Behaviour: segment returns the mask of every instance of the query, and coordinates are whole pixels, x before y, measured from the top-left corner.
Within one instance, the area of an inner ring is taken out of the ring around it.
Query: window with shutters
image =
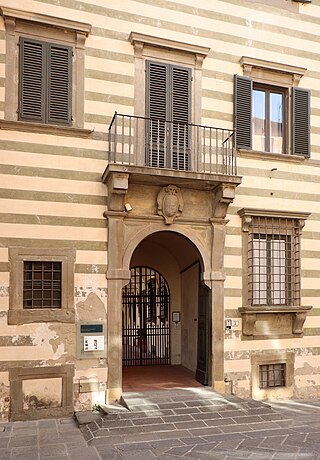
[[[306,158],[310,156],[310,91],[296,86],[306,69],[284,65],[245,57],[240,61],[244,69],[244,76],[235,75],[234,104],[234,122],[237,134],[237,147],[246,151],[261,152],[269,154],[289,154]]]
[[[129,39],[134,47],[135,63],[134,114],[138,117],[146,118],[146,132],[139,135],[145,136],[145,143],[141,157],[145,156],[144,164],[148,166],[181,170],[194,170],[196,160],[195,155],[191,159],[191,142],[196,142],[195,125],[200,125],[202,114],[201,106],[202,96],[202,64],[209,52],[209,48],[197,45],[134,32],[131,32]],[[191,140],[191,130],[194,134]]]
[[[191,91],[191,69],[175,65],[158,62],[146,61],[147,81],[146,113],[149,120],[147,133],[146,164],[155,167],[165,167],[182,170],[188,170],[190,166],[190,119],[191,109],[190,105]]]
[[[9,301],[8,324],[19,324],[39,322],[74,322],[75,318],[74,305],[74,276],[75,250],[71,249],[48,249],[26,248],[18,247],[9,249],[10,271],[10,284]]]
[[[40,41],[20,37],[20,76],[19,99],[19,118],[20,120],[44,123],[61,124],[70,125],[71,121],[72,58],[72,47]]]
[[[90,134],[90,130],[84,128],[84,71],[85,41],[91,29],[90,24],[9,8],[2,7],[0,13],[4,19],[6,31],[6,56],[5,65],[6,69],[4,120],[0,120],[1,125],[18,130],[86,137]]]

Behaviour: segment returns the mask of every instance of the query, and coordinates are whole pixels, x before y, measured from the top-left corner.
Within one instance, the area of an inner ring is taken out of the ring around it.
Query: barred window
[[[250,305],[267,305],[271,306],[288,305],[300,305],[300,233],[299,220],[295,219],[271,217],[253,216],[249,227],[248,242],[248,299]]]
[[[259,385],[260,389],[272,388],[277,387],[282,387],[286,386],[286,363],[280,363],[278,364],[268,364],[259,366]]]
[[[24,261],[23,298],[23,309],[48,308],[61,308],[62,280],[62,263],[53,261]]]

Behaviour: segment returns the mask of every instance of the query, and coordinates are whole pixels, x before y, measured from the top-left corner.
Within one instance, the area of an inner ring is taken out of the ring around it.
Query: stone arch
[[[164,229],[162,225],[161,226],[153,227],[149,226],[142,229],[133,236],[130,239],[127,245],[124,250],[123,255],[122,268],[125,270],[129,270],[130,266],[130,262],[133,254],[137,247],[148,237],[156,233],[161,233],[172,232],[182,236],[186,238],[191,245],[195,248],[198,253],[200,261],[202,265],[202,272],[206,273],[211,271],[211,247],[207,248],[200,242],[198,236],[195,237],[195,232],[189,231],[188,228],[181,228],[181,225],[178,230],[175,226]]]

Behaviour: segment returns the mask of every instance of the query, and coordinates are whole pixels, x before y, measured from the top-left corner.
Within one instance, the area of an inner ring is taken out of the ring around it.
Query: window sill
[[[242,332],[243,338],[249,339],[258,338],[269,338],[273,337],[282,338],[290,336],[295,337],[302,337],[303,333],[303,326],[306,319],[307,312],[311,310],[312,306],[247,306],[243,307],[239,307],[238,309],[242,317]],[[278,319],[280,315],[290,316],[291,324],[291,330],[284,330],[282,324]],[[269,332],[264,333],[258,332],[256,326],[258,321],[264,321],[268,323],[265,330]]]
[[[21,121],[9,120],[0,120],[0,129],[6,130],[10,130],[28,132],[42,134],[56,135],[70,137],[88,138],[93,131],[88,129],[56,125],[51,125]]]
[[[263,160],[275,160],[291,162],[296,162],[298,163],[303,162],[307,159],[305,156],[299,155],[293,155],[286,153],[278,154],[280,153],[275,153],[253,150],[238,149],[238,155],[239,157],[248,158],[255,158]]]

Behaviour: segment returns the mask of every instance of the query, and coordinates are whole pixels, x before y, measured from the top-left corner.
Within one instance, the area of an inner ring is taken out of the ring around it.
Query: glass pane
[[[253,259],[252,276],[253,284],[252,301],[253,305],[267,305],[267,243],[265,238],[254,238],[253,243]]]
[[[270,151],[274,153],[283,153],[283,95],[276,93],[270,93]]]
[[[285,240],[271,240],[271,282],[272,304],[277,305],[286,303],[285,295],[285,270]]]
[[[260,151],[265,151],[266,147],[266,119],[265,100],[266,96],[265,91],[259,90],[253,90],[253,121],[252,125],[253,135],[253,149]]]

